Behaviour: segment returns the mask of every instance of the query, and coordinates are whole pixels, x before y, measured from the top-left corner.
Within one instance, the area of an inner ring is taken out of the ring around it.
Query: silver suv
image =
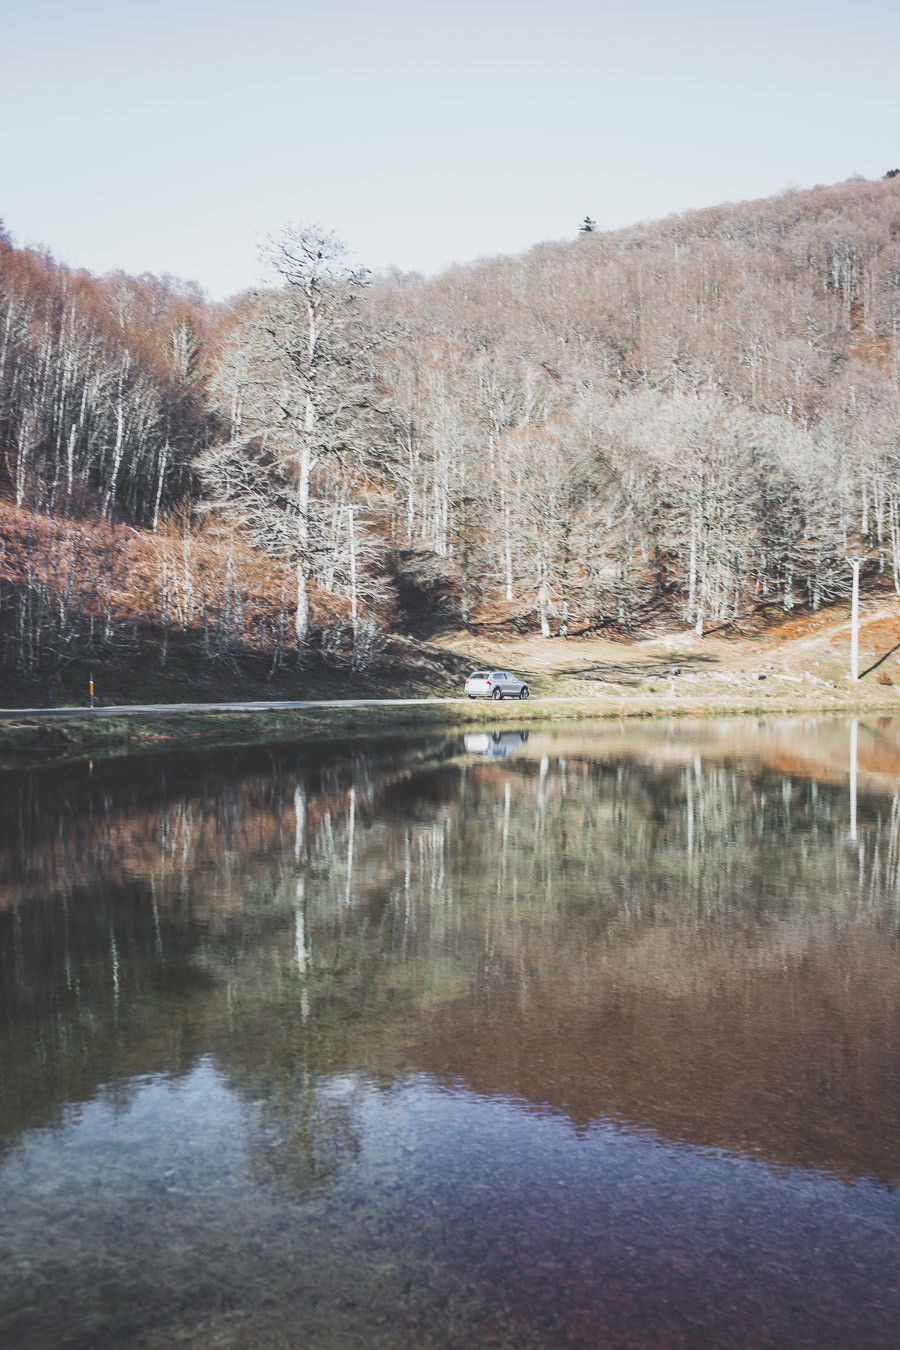
[[[507,697],[525,700],[529,698],[530,691],[527,684],[507,671],[477,671],[469,676],[465,683],[464,692],[470,698],[490,698],[497,700]]]

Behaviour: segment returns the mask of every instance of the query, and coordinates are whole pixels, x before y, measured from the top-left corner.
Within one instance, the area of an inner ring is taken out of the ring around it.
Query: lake
[[[2,776],[0,830],[0,1344],[14,1346],[895,1346],[900,1310],[900,719],[564,724],[356,743],[78,765]]]

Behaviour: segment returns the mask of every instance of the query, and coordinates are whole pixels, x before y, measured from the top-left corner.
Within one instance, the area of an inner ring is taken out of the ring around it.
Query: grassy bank
[[[748,696],[643,695],[548,699],[528,703],[456,702],[409,705],[232,712],[165,713],[123,717],[77,716],[44,721],[26,718],[0,724],[0,767],[9,768],[93,758],[165,752],[184,752],[207,747],[294,743],[320,744],[337,738],[347,740],[459,728],[519,726],[531,723],[630,718],[794,714],[871,714],[900,712],[898,690],[875,686],[848,694],[764,691]]]
[[[394,636],[368,675],[311,666],[286,678],[284,688],[263,687],[233,675],[211,690],[184,671],[181,683],[139,685],[124,670],[118,683],[107,670],[98,689],[105,702],[237,701],[252,698],[414,697],[459,695],[465,673],[483,667],[511,669],[528,679],[534,698],[531,703],[471,703],[457,699],[414,705],[165,713],[117,717],[87,715],[45,720],[23,716],[0,724],[0,767],[135,754],[296,742],[317,743],[472,727],[635,717],[900,713],[900,601],[882,594],[867,601],[860,630],[860,682],[852,684],[847,677],[850,635],[846,605],[756,625],[746,633],[713,632],[702,638],[682,630],[654,639],[625,640],[595,635],[572,640],[527,634],[492,635],[453,630],[428,643]],[[35,702],[63,702],[61,690],[31,690]],[[30,691],[4,687],[5,700],[13,706]]]

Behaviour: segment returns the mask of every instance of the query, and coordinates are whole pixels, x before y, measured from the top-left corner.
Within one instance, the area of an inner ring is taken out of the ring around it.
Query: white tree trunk
[[[152,523],[152,532],[157,532],[158,528],[160,508],[165,475],[168,461],[169,443],[167,438],[160,457]]]
[[[850,792],[850,825],[849,838],[851,842],[856,843],[858,838],[857,817],[858,773],[858,722],[855,718],[851,720],[850,731],[850,762],[849,766]]]
[[[691,528],[689,551],[687,616],[689,620],[695,618],[695,614],[697,591],[697,529],[696,520],[693,520]]]
[[[311,436],[315,421],[315,411],[311,398],[307,398],[303,443],[299,458],[298,475],[296,545],[297,549],[296,579],[297,589],[295,620],[295,634],[298,645],[303,645],[308,637],[310,622],[310,610],[309,515],[310,491],[313,463]]]
[[[355,643],[358,623],[357,563],[355,520],[355,508],[352,503],[347,506],[349,526],[349,554],[350,576],[351,625]]]
[[[15,503],[17,507],[22,507],[24,503],[27,474],[27,467],[31,446],[31,414],[26,414],[22,421],[20,428],[15,480]]]
[[[851,679],[855,681],[859,680],[859,591],[861,559],[851,559],[850,564],[853,570],[851,614]]]
[[[547,638],[551,637],[551,631],[549,617],[549,590],[546,563],[542,561],[540,565],[540,578],[538,592],[538,603],[541,633],[543,637]]]
[[[504,530],[503,549],[505,577],[505,597],[508,602],[512,602],[514,597],[513,578],[512,544],[509,493],[508,487],[505,483],[502,489],[502,510]]]
[[[72,495],[74,475],[74,454],[78,428],[78,424],[73,421],[67,443],[66,472],[66,500],[69,501]]]
[[[116,435],[113,454],[113,458],[103,504],[103,515],[108,516],[111,503],[116,489],[117,479],[123,456],[125,416],[124,405],[124,385],[125,363],[124,360],[120,373],[116,406]]]

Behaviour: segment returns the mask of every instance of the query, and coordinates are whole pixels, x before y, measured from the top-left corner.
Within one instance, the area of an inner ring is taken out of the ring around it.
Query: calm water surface
[[[900,1312],[900,722],[745,721],[442,736],[383,746],[271,751],[0,777],[0,1338],[2,1346],[896,1346]]]

